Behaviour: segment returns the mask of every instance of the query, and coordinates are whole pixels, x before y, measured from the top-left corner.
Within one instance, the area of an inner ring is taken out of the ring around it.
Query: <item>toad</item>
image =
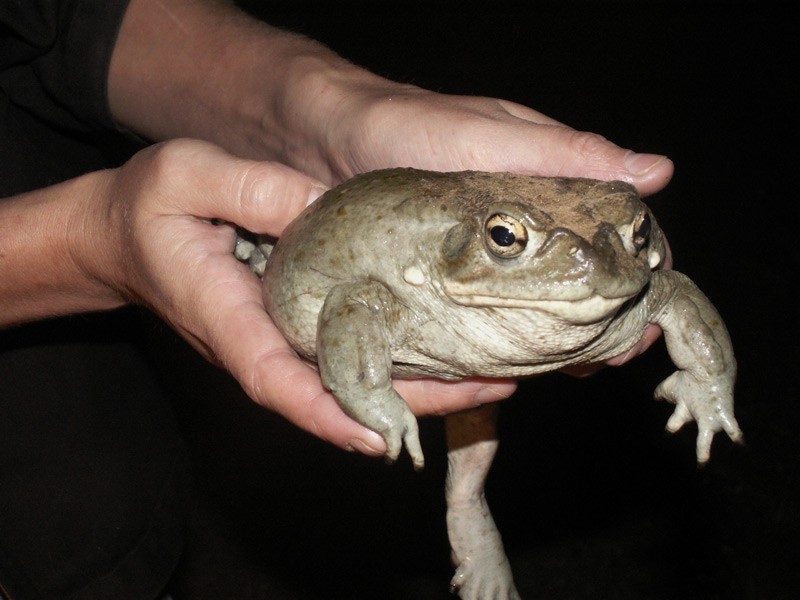
[[[722,429],[735,441],[742,436],[732,410],[736,364],[727,330],[717,310],[691,280],[679,272],[664,269],[665,241],[652,213],[629,183],[570,178],[544,178],[502,173],[462,172],[444,173],[398,168],[362,174],[327,192],[287,227],[278,242],[239,240],[236,251],[262,278],[266,311],[298,354],[318,364],[321,378],[346,413],[385,438],[388,460],[396,460],[404,445],[417,469],[424,465],[416,418],[392,386],[392,378],[435,377],[453,380],[470,377],[524,377],[573,366],[600,362],[626,351],[638,341],[648,324],[659,324],[676,371],[656,387],[655,396],[676,405],[666,427],[673,432],[692,420],[698,422],[697,459],[708,461],[713,435]],[[495,408],[491,405],[446,417],[449,466],[446,486],[448,531],[456,570],[450,587],[466,600],[519,598],[500,537],[483,496],[484,481],[496,451]]]

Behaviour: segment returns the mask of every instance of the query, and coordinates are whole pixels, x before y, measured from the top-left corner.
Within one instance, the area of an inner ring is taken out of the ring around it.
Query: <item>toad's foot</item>
[[[424,466],[424,455],[420,444],[418,422],[407,403],[389,384],[381,390],[372,389],[363,394],[355,393],[362,391],[357,388],[350,389],[348,394],[344,394],[334,387],[332,391],[343,410],[354,420],[382,436],[387,446],[385,457],[387,463],[392,464],[397,461],[404,445],[409,453],[415,470],[422,470]]]
[[[474,558],[469,557],[462,560],[458,566],[450,584],[450,593],[457,593],[462,600],[521,600],[521,597],[515,588],[510,566],[501,546],[499,553],[495,550]]]
[[[404,444],[410,456],[415,469],[420,470],[424,468],[424,458],[419,438],[418,422],[408,405],[391,387],[380,399],[375,395],[371,398],[371,402],[354,409],[350,406],[345,408],[357,421],[381,435],[387,444],[386,461],[391,464],[396,462]]]
[[[702,464],[709,460],[712,441],[716,432],[724,430],[733,441],[741,441],[742,433],[734,416],[733,391],[736,375],[736,363],[729,335],[722,319],[713,305],[689,278],[675,271],[661,271],[653,275],[644,305],[654,309],[657,323],[662,327],[671,359],[679,370],[660,383],[655,392],[655,397],[674,403],[676,408],[667,425],[668,431],[674,432],[693,419],[699,424],[696,451],[698,463]]]
[[[712,441],[716,432],[724,430],[733,441],[741,442],[744,438],[733,413],[732,378],[702,381],[687,371],[678,371],[662,382],[655,390],[655,398],[674,403],[676,407],[666,425],[667,431],[674,432],[693,420],[697,422],[698,430],[696,449],[698,463],[703,464],[709,460]]]

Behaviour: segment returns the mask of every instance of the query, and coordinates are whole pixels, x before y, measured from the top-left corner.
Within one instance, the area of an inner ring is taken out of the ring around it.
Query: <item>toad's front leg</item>
[[[663,381],[655,391],[656,398],[668,400],[677,406],[667,425],[668,431],[676,431],[692,419],[698,424],[697,459],[700,464],[708,462],[713,435],[723,429],[733,441],[741,441],[742,433],[734,416],[733,405],[733,390],[736,374],[736,364],[730,339],[724,323],[713,305],[691,280],[676,271],[664,271],[654,274],[646,302],[659,307],[655,312],[655,320],[663,329],[670,356],[679,370]]]
[[[356,282],[337,285],[329,292],[319,317],[317,337],[317,358],[323,383],[333,394],[344,411],[352,418],[381,435],[387,444],[387,460],[395,462],[404,443],[417,470],[424,467],[424,459],[419,439],[417,420],[409,406],[393,388],[391,379],[392,363],[389,326],[395,300],[388,290],[378,282]]]
[[[456,572],[451,582],[451,590],[458,593],[463,600],[518,600],[520,597],[514,585],[510,565],[503,548],[501,537],[493,520],[484,495],[485,480],[497,449],[496,422],[497,408],[492,404],[480,408],[449,415],[446,420],[448,450],[448,469],[446,490],[448,531]]]

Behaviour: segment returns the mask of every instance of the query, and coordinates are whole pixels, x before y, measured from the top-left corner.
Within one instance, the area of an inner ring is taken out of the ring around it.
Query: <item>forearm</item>
[[[109,79],[109,103],[116,122],[153,141],[185,136],[212,141],[238,156],[279,161],[331,185],[364,171],[394,166],[410,166],[441,171],[471,169],[629,181],[645,196],[661,189],[672,175],[672,163],[663,156],[635,154],[592,133],[576,131],[535,110],[503,100],[443,95],[385,79],[347,62],[316,42],[282,31],[251,18],[223,0],[133,0],[123,22],[111,64]]]
[[[211,0],[133,0],[125,17],[112,60],[109,78],[109,100],[112,113],[120,124],[149,139],[158,140],[184,136],[210,140],[239,155],[253,158],[277,160],[328,181],[327,149],[323,148],[318,132],[330,130],[336,106],[346,98],[344,87],[389,85],[385,80],[354,66],[321,45],[303,37],[273,28],[248,16],[226,2]],[[336,84],[347,80],[347,86]]]
[[[120,297],[93,277],[87,268],[86,256],[93,252],[103,253],[105,249],[93,246],[93,241],[81,239],[86,230],[82,209],[91,201],[105,175],[99,172],[30,193],[0,200],[0,328],[47,317],[88,311],[112,309],[123,303]]]

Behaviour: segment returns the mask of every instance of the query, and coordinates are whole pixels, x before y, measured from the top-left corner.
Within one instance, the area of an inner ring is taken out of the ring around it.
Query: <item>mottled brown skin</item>
[[[404,443],[418,468],[423,464],[415,416],[390,384],[393,377],[520,377],[611,358],[633,346],[649,323],[660,324],[677,371],[657,387],[656,395],[677,404],[667,427],[673,431],[691,419],[698,422],[698,460],[707,461],[714,432],[724,429],[734,440],[742,436],[733,415],[733,387],[736,365],[727,331],[715,308],[688,278],[678,272],[661,270],[666,246],[654,218],[630,184],[582,179],[538,178],[502,173],[436,173],[402,168],[363,174],[326,193],[288,227],[274,249],[266,244],[250,258],[257,271],[263,270],[265,304],[272,319],[301,356],[317,361],[324,382],[350,416],[385,437],[389,459],[395,460]],[[463,599],[518,598],[502,545],[482,496],[483,483],[495,450],[493,409],[449,416],[448,524],[457,572],[452,583]]]

